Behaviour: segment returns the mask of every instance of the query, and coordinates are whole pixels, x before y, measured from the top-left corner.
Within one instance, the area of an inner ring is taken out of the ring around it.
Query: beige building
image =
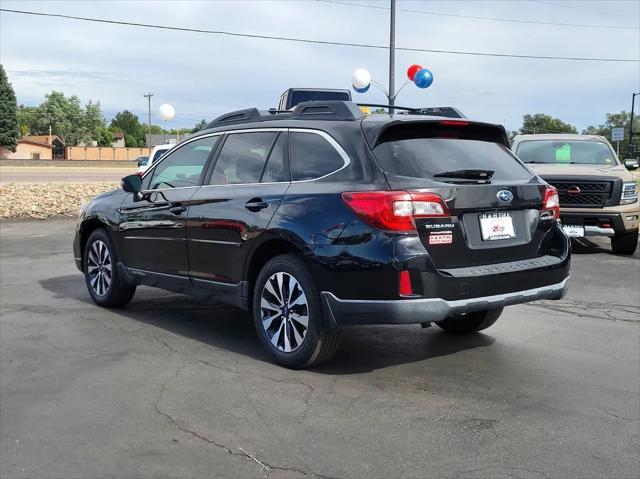
[[[65,151],[64,144],[56,135],[42,135],[38,136],[25,136],[18,140],[17,145],[16,152],[12,152],[7,150],[3,150],[3,158],[9,159],[32,160],[42,160],[65,159]]]
[[[8,159],[27,160],[83,160],[130,161],[134,161],[141,156],[149,156],[152,148],[101,147],[87,146],[65,147],[62,141],[55,135],[50,136],[45,135],[41,136],[26,136],[17,141],[17,148],[15,153],[8,150],[1,150],[0,157]]]

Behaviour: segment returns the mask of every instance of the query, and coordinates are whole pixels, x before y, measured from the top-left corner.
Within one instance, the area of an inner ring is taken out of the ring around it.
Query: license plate
[[[481,232],[483,241],[488,241],[515,238],[515,233],[511,214],[506,212],[499,212],[497,213],[483,213],[479,215],[480,220]]]
[[[584,226],[570,225],[563,225],[563,229],[567,236],[572,237],[584,237]]]

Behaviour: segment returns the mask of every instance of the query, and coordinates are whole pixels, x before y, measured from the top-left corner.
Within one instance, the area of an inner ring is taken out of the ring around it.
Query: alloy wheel
[[[262,325],[271,343],[282,352],[288,353],[297,350],[301,345],[308,331],[309,319],[309,309],[306,296],[299,282],[290,274],[283,272],[279,272],[270,276],[263,287],[261,298]]]
[[[87,259],[87,273],[89,277],[89,282],[94,293],[99,296],[103,296],[108,293],[112,280],[112,264],[110,254],[107,246],[102,240],[96,240],[91,245]]]

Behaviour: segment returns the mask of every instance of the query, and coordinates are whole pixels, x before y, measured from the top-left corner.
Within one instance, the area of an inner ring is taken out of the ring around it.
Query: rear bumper
[[[559,283],[527,290],[482,297],[454,300],[448,300],[441,298],[424,298],[400,300],[346,300],[337,298],[334,294],[325,291],[321,293],[325,312],[330,321],[334,326],[343,325],[368,324],[409,324],[441,321],[451,315],[466,313],[483,310],[500,308],[511,305],[545,299],[550,300],[559,300],[567,294],[569,277]]]

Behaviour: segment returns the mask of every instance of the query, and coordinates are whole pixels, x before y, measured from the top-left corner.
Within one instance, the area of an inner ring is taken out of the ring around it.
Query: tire
[[[319,364],[331,358],[339,346],[339,331],[328,327],[324,317],[319,290],[311,271],[304,261],[298,256],[288,254],[275,257],[266,263],[258,275],[253,292],[253,317],[257,333],[261,342],[279,364],[292,369],[304,368]]]
[[[634,232],[614,236],[611,240],[612,250],[614,254],[625,255],[631,255],[635,253],[637,247],[638,241],[638,231],[637,228]]]
[[[87,241],[84,252],[84,273],[86,286],[93,300],[97,305],[105,307],[116,307],[123,306],[130,302],[135,293],[136,287],[125,282],[119,275],[116,267],[118,259],[110,237],[107,231],[101,228],[93,231]]]
[[[498,309],[486,310],[469,313],[459,316],[451,316],[440,322],[434,323],[449,334],[456,335],[468,335],[486,329],[494,324],[498,319],[504,309],[500,308]]]

